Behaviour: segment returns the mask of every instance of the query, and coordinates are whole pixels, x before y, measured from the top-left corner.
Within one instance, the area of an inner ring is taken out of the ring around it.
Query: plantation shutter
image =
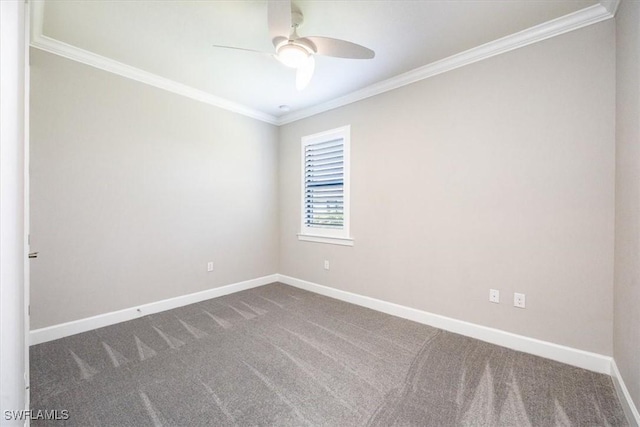
[[[344,229],[344,138],[333,139],[333,140],[307,144],[305,148],[304,213],[304,223],[306,227],[337,229]]]

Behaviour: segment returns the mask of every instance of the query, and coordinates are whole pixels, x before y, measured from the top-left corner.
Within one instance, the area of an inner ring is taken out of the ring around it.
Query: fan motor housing
[[[297,28],[301,26],[302,25],[304,21],[304,17],[302,13],[298,11],[292,11],[291,14],[291,24],[293,28]]]

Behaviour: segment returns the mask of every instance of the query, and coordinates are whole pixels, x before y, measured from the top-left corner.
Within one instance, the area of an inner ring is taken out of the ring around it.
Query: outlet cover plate
[[[499,290],[494,289],[490,289],[489,300],[491,302],[495,303],[499,303],[500,298],[499,295]]]
[[[519,308],[523,308],[524,309],[526,305],[526,299],[525,294],[519,293],[514,293],[514,306]]]

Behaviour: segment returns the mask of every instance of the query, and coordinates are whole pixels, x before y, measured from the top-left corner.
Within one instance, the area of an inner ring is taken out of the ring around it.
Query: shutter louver
[[[344,140],[340,138],[334,140],[305,145],[304,214],[304,222],[307,227],[337,229],[342,229],[344,225]]]

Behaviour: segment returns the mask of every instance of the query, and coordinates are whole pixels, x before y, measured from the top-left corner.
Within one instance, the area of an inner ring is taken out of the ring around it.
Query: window
[[[302,138],[302,207],[300,240],[347,245],[352,246],[353,242],[349,234],[349,174],[350,126],[345,126],[340,128],[308,136]]]

